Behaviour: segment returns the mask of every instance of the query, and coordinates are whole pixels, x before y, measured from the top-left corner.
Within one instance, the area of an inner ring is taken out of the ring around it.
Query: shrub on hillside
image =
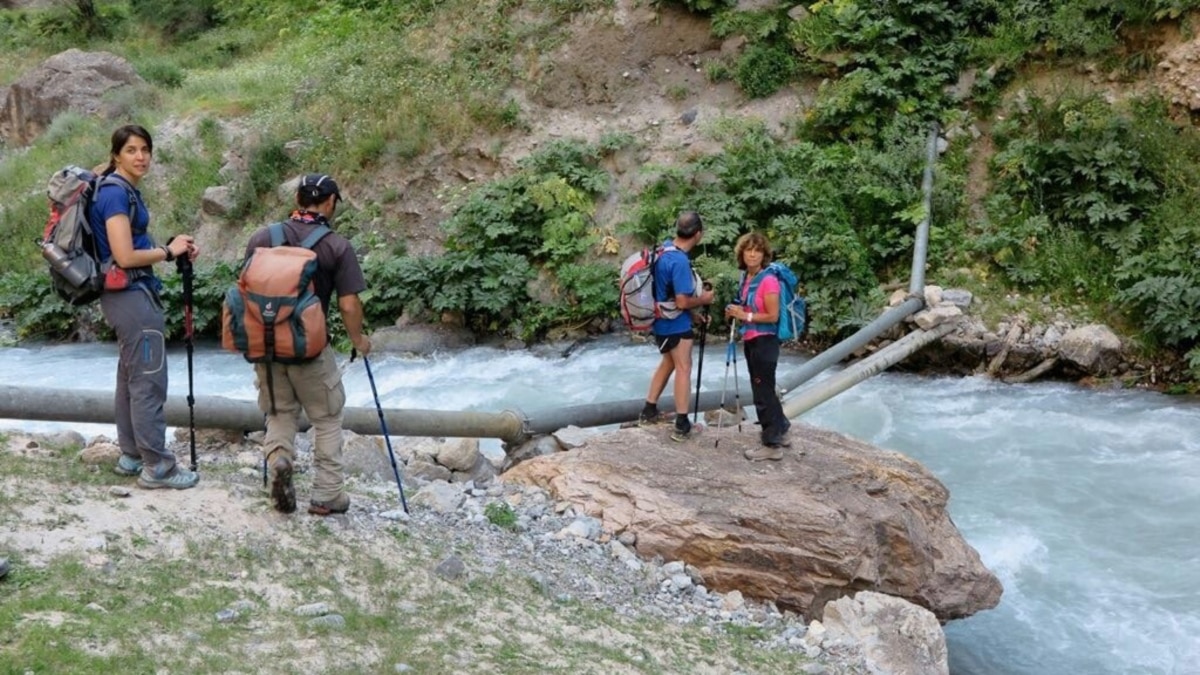
[[[143,23],[157,28],[168,39],[186,41],[194,38],[200,34],[221,24],[222,18],[219,8],[219,0],[130,0],[130,8],[133,16]]]

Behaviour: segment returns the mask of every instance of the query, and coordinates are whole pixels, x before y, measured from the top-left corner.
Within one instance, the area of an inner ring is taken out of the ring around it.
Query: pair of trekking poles
[[[723,425],[729,373],[732,364],[734,372],[735,412],[738,422],[738,432],[742,431],[741,419],[740,390],[736,370],[736,320],[731,318],[729,336],[726,351],[725,372],[723,380],[721,397],[719,405],[718,433]],[[693,403],[693,425],[698,421],[699,404],[704,358],[708,328],[709,309],[706,305],[702,310],[705,320],[701,323],[699,343],[699,357],[697,369],[696,391]],[[719,447],[719,434],[713,447]]]
[[[184,309],[184,326],[188,376],[188,391],[190,450],[190,468],[194,473],[197,468],[195,424],[194,369],[193,361],[194,347],[193,303],[194,299],[194,271],[189,256],[183,255],[176,258],[177,267],[182,283],[182,298]],[[400,475],[369,360],[363,355],[363,361],[366,369],[393,473],[397,484],[404,513],[409,513]],[[352,350],[351,361],[356,357],[356,351]],[[264,460],[264,481],[265,477],[265,458]]]

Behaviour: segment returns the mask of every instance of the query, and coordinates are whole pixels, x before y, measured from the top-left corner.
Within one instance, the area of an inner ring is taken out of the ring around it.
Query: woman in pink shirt
[[[745,359],[750,377],[754,403],[761,428],[762,447],[746,451],[745,455],[750,461],[779,460],[783,458],[783,448],[792,445],[786,436],[791,423],[784,415],[776,390],[776,373],[781,345],[777,336],[781,292],[779,279],[765,267],[772,261],[771,246],[766,237],[758,233],[748,233],[739,238],[734,250],[739,269],[744,270],[738,296],[739,302],[726,307],[725,316],[742,322],[741,333],[743,341]]]

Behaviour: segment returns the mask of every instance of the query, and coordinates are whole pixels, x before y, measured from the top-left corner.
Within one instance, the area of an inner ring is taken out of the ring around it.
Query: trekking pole
[[[709,305],[704,305],[701,311],[703,320],[700,328],[699,351],[699,356],[697,369],[696,390],[695,399],[693,405],[693,423],[696,423],[698,419],[698,412],[701,384],[701,380],[709,317]],[[703,286],[705,290],[711,290],[711,284],[705,282]]]
[[[733,332],[731,331],[730,353],[732,357],[735,394],[735,415],[737,419],[739,435],[742,431],[742,409],[740,403],[740,390],[737,371],[736,346],[733,340]]]
[[[194,274],[193,267],[188,253],[176,257],[176,265],[182,281],[182,295],[184,310],[184,323],[188,378],[188,393],[187,400],[189,408],[190,464],[190,471],[197,471],[196,444],[194,407],[195,402],[194,393],[194,370],[193,366],[194,338],[193,312]]]
[[[397,464],[383,412],[368,358],[364,353],[363,358],[377,410],[388,454],[398,488],[404,512],[409,513]],[[352,352],[351,362],[355,358]]]
[[[726,352],[726,364],[718,415],[718,433],[714,448],[719,447],[720,433],[725,415],[725,404],[729,372],[730,367],[734,354],[735,345],[734,341],[735,327],[735,320],[730,319],[730,332]]]

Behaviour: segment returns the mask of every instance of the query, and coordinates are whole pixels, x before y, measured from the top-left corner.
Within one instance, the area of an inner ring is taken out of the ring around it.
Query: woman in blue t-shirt
[[[102,174],[88,216],[94,232],[100,258],[108,267],[101,303],[103,315],[116,334],[119,351],[114,401],[117,432],[121,456],[114,470],[120,475],[137,476],[139,487],[186,489],[197,484],[199,475],[179,465],[173,453],[166,447],[164,406],[168,387],[163,306],[159,295],[162,285],[151,269],[156,262],[173,262],[179,255],[194,259],[199,252],[191,235],[176,235],[165,245],[156,245],[149,233],[150,216],[137,187],[151,165],[153,144],[150,134],[139,125],[120,126],[112,135],[110,162],[99,170]]]
[[[766,237],[758,233],[748,233],[739,238],[735,246],[735,255],[738,266],[744,273],[738,295],[738,302],[727,306],[725,316],[743,323],[741,331],[746,363],[750,378],[756,412],[762,428],[761,433],[762,446],[745,452],[746,458],[754,461],[783,459],[782,448],[792,445],[785,436],[791,424],[784,414],[776,389],[776,374],[780,351],[780,343],[777,335],[780,307],[781,287],[777,277],[765,270],[772,259],[772,249]]]

